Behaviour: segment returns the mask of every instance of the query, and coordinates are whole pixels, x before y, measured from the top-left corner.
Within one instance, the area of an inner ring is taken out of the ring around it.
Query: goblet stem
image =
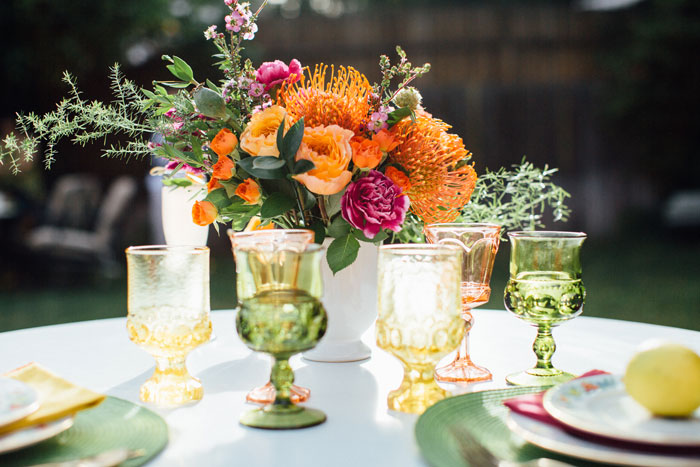
[[[465,306],[462,312],[462,317],[466,323],[464,335],[460,342],[455,359],[449,364],[435,370],[435,380],[443,382],[468,383],[491,380],[492,378],[490,371],[473,363],[470,357],[468,340],[469,332],[473,325],[474,319],[470,308]]]
[[[177,405],[202,399],[203,389],[200,381],[189,374],[185,364],[186,354],[167,357],[156,357],[156,367],[153,376],[140,387],[140,399],[145,402],[161,405]]]
[[[294,380],[294,374],[290,366],[287,358],[277,358],[276,356],[271,372],[270,382],[274,385],[276,393],[273,405],[279,407],[288,407],[294,405],[290,398],[290,389]]]
[[[389,409],[403,412],[420,414],[436,402],[449,396],[450,393],[439,387],[435,381],[433,374],[433,366],[429,364],[409,366],[404,361],[404,378],[399,388],[389,393],[387,401]]]
[[[556,345],[551,332],[551,327],[547,325],[539,325],[537,329],[537,335],[533,344],[533,350],[537,357],[536,369],[546,370],[549,374],[553,374],[553,372],[560,373],[562,372],[554,368],[551,362],[551,359],[556,349]]]

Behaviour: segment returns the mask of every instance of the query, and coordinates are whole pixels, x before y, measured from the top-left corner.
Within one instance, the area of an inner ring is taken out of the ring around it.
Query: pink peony
[[[409,205],[409,198],[402,194],[402,190],[390,179],[380,172],[372,170],[366,176],[349,185],[341,199],[341,208],[342,217],[354,227],[360,229],[367,238],[373,238],[382,229],[387,228],[395,232],[400,231]]]
[[[292,83],[297,81],[300,79],[302,72],[302,68],[300,62],[293,58],[288,67],[284,62],[277,60],[273,62],[264,62],[258,69],[256,73],[256,81],[265,85],[265,91],[268,91],[273,87],[289,79],[291,75],[295,76],[289,81]]]

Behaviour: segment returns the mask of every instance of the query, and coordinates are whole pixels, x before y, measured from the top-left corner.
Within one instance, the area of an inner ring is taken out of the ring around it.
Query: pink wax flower
[[[264,62],[258,69],[256,73],[256,81],[265,85],[265,90],[268,91],[273,87],[287,80],[293,83],[300,79],[302,72],[302,67],[300,63],[297,59],[293,59],[288,66],[280,60],[276,60],[273,62]]]
[[[350,184],[341,199],[341,216],[354,227],[360,229],[367,238],[374,238],[384,227],[396,232],[401,230],[409,204],[408,196],[402,195],[402,190],[394,182],[379,171],[371,170],[367,175]]]

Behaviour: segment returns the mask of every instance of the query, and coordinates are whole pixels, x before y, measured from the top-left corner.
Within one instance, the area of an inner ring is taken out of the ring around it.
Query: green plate
[[[65,461],[95,455],[108,450],[119,448],[140,449],[144,450],[144,455],[119,464],[124,467],[135,467],[143,464],[159,453],[168,443],[168,427],[164,420],[157,414],[145,408],[122,399],[107,397],[99,406],[78,413],[73,426],[66,431],[52,438],[32,446],[0,456],[0,463],[3,467],[32,465],[42,463]]]
[[[528,443],[508,429],[505,421],[509,409],[502,404],[503,400],[520,395],[541,391],[539,387],[518,387],[514,388],[484,391],[465,394],[445,399],[428,408],[418,419],[415,429],[416,438],[421,452],[429,464],[434,467],[461,467],[471,465],[462,457],[453,428],[466,429],[499,459],[522,462],[542,457],[557,459],[575,466],[601,466],[577,459],[556,454],[542,449]]]

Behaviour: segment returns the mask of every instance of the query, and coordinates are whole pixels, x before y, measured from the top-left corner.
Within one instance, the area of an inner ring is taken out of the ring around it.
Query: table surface
[[[245,403],[245,395],[250,389],[268,381],[270,357],[252,352],[241,343],[236,334],[233,310],[212,312],[215,339],[192,352],[188,360],[190,372],[201,379],[206,393],[203,400],[193,405],[168,410],[150,407],[164,417],[171,429],[168,447],[148,466],[236,465],[249,466],[359,466],[425,466],[414,438],[414,427],[417,416],[387,410],[387,393],[398,386],[402,378],[402,369],[397,359],[374,345],[372,329],[363,338],[372,348],[372,357],[360,363],[325,363],[309,362],[296,355],[292,360],[298,384],[311,389],[311,397],[306,405],[323,410],[329,418],[323,425],[299,430],[271,431],[244,427],[237,422],[240,414],[254,406]],[[31,361],[36,361],[67,379],[94,390],[138,403],[138,388],[154,370],[153,358],[128,340],[124,317],[20,330],[0,334],[0,374]],[[662,338],[685,344],[700,353],[700,332],[675,328],[581,316],[555,329],[554,334],[558,348],[553,360],[556,366],[577,374],[596,368],[621,374],[639,344],[650,338]],[[531,350],[535,329],[504,311],[474,310],[476,322],[470,337],[471,354],[475,362],[489,368],[494,376],[493,381],[464,387],[444,385],[455,393],[506,387],[505,375],[533,366],[535,357]]]

